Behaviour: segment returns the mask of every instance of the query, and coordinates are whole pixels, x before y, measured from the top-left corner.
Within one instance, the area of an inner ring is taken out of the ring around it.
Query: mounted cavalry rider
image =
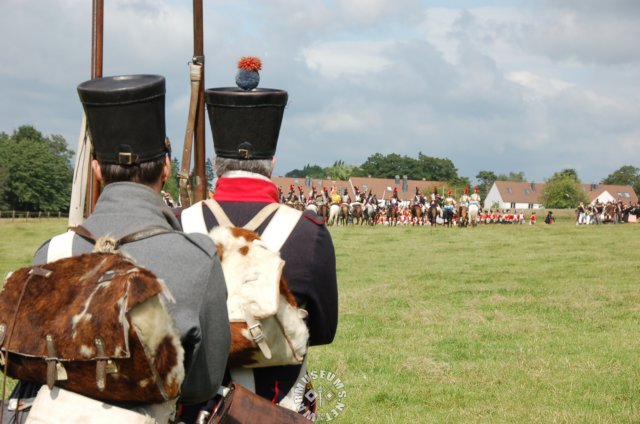
[[[358,203],[363,204],[365,201],[365,193],[359,191],[359,187],[358,186],[354,186],[355,196],[355,201],[352,203]]]
[[[438,192],[437,186],[434,186],[434,188],[433,192],[430,196],[430,205],[435,205],[437,208],[439,215],[441,211],[441,205],[443,200],[441,195]]]
[[[182,224],[186,231],[209,231],[219,224],[220,209],[234,226],[243,227],[276,202],[276,187],[270,179],[274,166],[277,141],[288,94],[282,90],[258,88],[248,91],[236,88],[215,88],[205,90],[205,99],[212,128],[215,156],[214,167],[218,178],[213,202],[199,202],[182,212]],[[338,298],[335,254],[331,236],[321,217],[309,210],[301,211],[281,206],[270,212],[254,231],[266,238],[268,234],[279,236],[279,252],[285,263],[283,275],[299,306],[309,312],[306,322],[309,331],[309,346],[331,344],[336,331],[338,314]],[[294,389],[305,375],[306,358],[302,365],[292,365],[255,368],[236,367],[229,370],[231,379],[273,403],[300,411],[310,400],[310,396],[294,396]],[[216,207],[216,213],[211,212],[210,204]],[[332,196],[340,197],[332,187]]]
[[[291,184],[287,195],[285,201],[285,203],[291,206],[293,206],[295,202],[299,201],[298,200],[298,196],[295,194],[295,190],[293,184]]]
[[[474,188],[474,192],[470,197],[469,205],[475,204],[478,208],[479,209],[481,209],[481,200],[480,196],[478,192],[480,187],[476,186]]]
[[[416,204],[425,205],[426,200],[421,191],[419,187],[416,186],[414,199],[414,203]]]
[[[459,201],[459,205],[462,206],[466,207],[468,208],[470,200],[471,200],[469,194],[469,187],[465,187],[465,189],[464,194],[460,197]]]
[[[95,237],[109,236],[116,239],[152,227],[164,228],[167,232],[123,245],[121,251],[165,282],[176,302],[166,302],[166,307],[173,320],[184,349],[184,367],[186,375],[181,386],[180,403],[186,405],[203,403],[215,395],[222,381],[230,345],[230,337],[226,303],[226,288],[215,245],[208,237],[197,234],[189,235],[182,233],[180,225],[172,212],[163,202],[160,192],[171,174],[170,144],[165,136],[165,79],[156,75],[128,75],[90,80],[79,85],[78,92],[86,114],[88,128],[93,144],[92,168],[103,189],[93,212],[81,225]],[[95,401],[102,412],[107,410],[114,414],[110,422],[124,422],[118,410],[125,408],[155,423],[166,423],[174,418],[176,400],[154,404],[136,403],[134,390],[115,405]],[[83,237],[69,232],[44,243],[35,254],[33,264],[45,264],[56,257],[76,256],[93,251],[94,245]],[[93,422],[91,410],[77,410],[83,406],[65,403],[62,395],[50,400],[54,406],[42,413],[65,411],[67,422]],[[19,382],[10,397],[24,399],[34,396],[39,388],[32,383]],[[28,410],[13,422],[21,422],[27,416]],[[41,417],[36,405],[32,413]],[[61,311],[51,311],[52,316]],[[9,419],[5,410],[4,418]]]
[[[353,212],[353,208],[358,205],[361,209],[362,208],[364,201],[364,193],[359,192],[359,187],[355,186],[353,187],[355,194],[354,199],[352,202],[350,198],[348,198],[349,202],[349,207],[350,212]],[[344,192],[348,192],[347,188]]]
[[[343,192],[342,198],[342,202],[348,204],[352,203],[351,202],[351,199],[349,193],[348,195],[348,190],[345,188]]]
[[[335,204],[339,206],[342,201],[342,197],[337,191],[336,187],[332,186],[330,194],[330,203],[331,205]]]
[[[397,187],[394,187],[391,199],[390,198],[390,203],[391,207],[396,208],[398,208],[400,201],[398,195],[398,191]]]
[[[313,185],[311,189],[309,192],[307,199],[307,204],[316,203],[317,205],[317,196],[316,187],[314,186]]]
[[[298,201],[303,204],[307,204],[306,203],[307,198],[306,198],[302,189],[301,186],[297,186],[298,192]]]
[[[443,201],[445,211],[450,211],[453,215],[454,209],[455,211],[456,202],[454,198],[452,196],[452,191],[448,189],[448,196],[444,199],[444,203]]]

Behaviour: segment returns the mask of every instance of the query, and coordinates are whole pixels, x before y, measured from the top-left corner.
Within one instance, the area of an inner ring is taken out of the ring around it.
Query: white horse
[[[374,221],[375,217],[376,209],[373,204],[369,203],[363,206],[363,217],[366,217],[367,224],[371,224],[372,226],[375,222]]]
[[[474,202],[470,202],[468,212],[469,220],[472,226],[477,226],[478,222],[478,218],[479,208],[478,204]]]
[[[329,215],[329,219],[328,217],[327,225],[336,225],[337,223],[337,218],[340,211],[340,205],[338,204],[332,204],[331,206],[330,204]]]

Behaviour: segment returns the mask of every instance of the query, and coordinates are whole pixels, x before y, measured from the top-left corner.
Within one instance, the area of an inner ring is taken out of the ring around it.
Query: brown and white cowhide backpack
[[[260,367],[301,364],[306,353],[309,334],[308,329],[304,321],[307,315],[306,310],[297,307],[296,301],[282,274],[285,263],[277,252],[268,249],[256,232],[244,228],[222,226],[211,229],[210,236],[216,243],[226,282],[228,294],[227,305],[231,330],[232,341],[229,362],[229,366]]]
[[[171,299],[165,284],[151,272],[114,250],[121,244],[153,235],[154,230],[134,234],[118,240],[98,240],[96,246],[97,252],[59,259],[46,264],[22,268],[9,275],[0,294],[0,358],[8,376],[38,384],[54,385],[102,401],[133,401],[151,403],[163,402],[178,397],[184,374],[183,362],[184,352],[177,332],[160,296]],[[154,234],[168,231],[160,228]]]

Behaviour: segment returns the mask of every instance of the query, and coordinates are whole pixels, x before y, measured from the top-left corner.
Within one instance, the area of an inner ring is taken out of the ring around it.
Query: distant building
[[[544,207],[541,198],[541,194],[545,183],[504,181],[495,181],[483,202],[483,209],[490,209],[497,204],[499,209],[538,209]],[[637,203],[638,198],[632,186],[614,185],[581,184],[581,186],[588,196],[591,204],[595,203],[597,198],[604,203],[621,200],[626,204],[631,203]]]
[[[495,181],[486,196],[483,202],[483,209],[491,209],[497,204],[498,209],[539,209],[543,207],[540,198],[540,194],[544,184],[532,182]]]
[[[638,198],[632,186],[618,185],[609,185],[583,184],[582,186],[589,196],[590,202],[592,205],[597,200],[603,203],[611,202],[615,202],[622,200],[624,204],[633,203],[638,203]]]

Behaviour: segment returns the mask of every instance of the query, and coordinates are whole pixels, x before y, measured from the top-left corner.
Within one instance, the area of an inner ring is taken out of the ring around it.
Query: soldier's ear
[[[101,183],[103,182],[103,178],[99,162],[95,159],[94,158],[91,162],[91,166],[95,177],[98,182]]]
[[[161,181],[163,185],[170,177],[171,175],[171,160],[168,154],[165,157],[163,169],[161,177]]]
[[[275,155],[273,158],[272,156],[271,163],[271,173],[269,174],[272,174],[274,169],[275,169],[276,160]]]

